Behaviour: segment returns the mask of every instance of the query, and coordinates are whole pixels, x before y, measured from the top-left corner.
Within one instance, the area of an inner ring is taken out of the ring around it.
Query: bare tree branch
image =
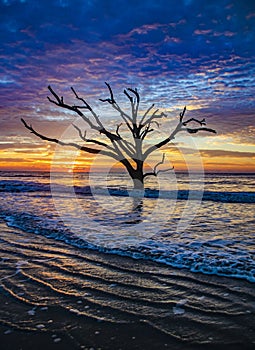
[[[187,124],[193,121],[201,125],[201,126],[206,125],[205,119],[199,120],[195,118],[192,118],[188,120],[184,122],[183,121],[183,126],[189,125]]]
[[[186,105],[183,110],[180,114],[180,123],[182,123],[186,109]]]
[[[154,131],[154,129],[149,128],[151,127],[151,123],[150,122],[142,132],[141,131],[140,137],[143,141],[144,140],[148,133]]]
[[[53,100],[49,97],[47,97],[50,102],[58,106],[72,111],[78,114],[92,129],[96,130],[100,130],[100,127],[91,122],[91,120],[80,111],[78,106],[72,106],[65,103],[63,97],[60,98],[57,94],[51,87],[52,86],[48,86],[48,88],[52,95],[55,97],[56,101]],[[89,109],[91,112],[91,108],[84,100],[85,104],[85,108]],[[74,90],[73,91],[75,94]]]
[[[116,129],[116,133],[119,137],[121,140],[121,137],[119,133],[119,130],[122,124],[123,123],[121,123],[117,125]]]
[[[140,102],[140,96],[136,88],[135,89],[129,88],[127,89],[134,94],[136,98],[136,103],[135,112],[136,118],[137,116]]]
[[[182,124],[183,123],[178,123],[177,127],[175,129],[170,135],[170,136],[166,138],[160,142],[148,148],[144,153],[143,160],[145,160],[149,155],[150,154],[157,149],[161,148],[162,147],[167,144],[174,139],[176,134],[181,130]]]
[[[162,158],[162,160],[155,165],[154,168],[154,173],[158,172],[157,171],[157,167],[162,164],[164,164],[165,158],[165,153],[163,153]]]
[[[140,127],[143,126],[143,122],[148,114],[151,110],[152,109],[154,108],[155,104],[153,103],[147,110],[144,114],[139,124]]]
[[[133,93],[135,98],[135,99],[126,92],[128,91],[124,90],[125,95],[128,97],[129,101],[130,100],[132,112],[132,120],[134,128],[135,129],[137,129],[137,119],[138,111],[140,100],[140,96],[136,89],[128,88],[127,90]],[[134,130],[135,132],[137,131],[135,130]]]
[[[134,145],[133,145],[129,142],[126,140],[122,139],[118,142],[123,151],[126,152],[127,155],[131,158],[133,158],[135,151]]]
[[[134,101],[133,97],[129,95],[127,91],[124,88],[124,93],[128,98],[131,104],[131,112],[132,116],[131,118],[133,126],[134,127],[135,122],[136,124],[136,119],[135,110]]]
[[[127,91],[124,89],[124,93],[128,98],[131,103],[132,105],[133,103],[133,97],[129,95]]]
[[[110,98],[104,99],[98,99],[103,102],[108,102],[120,115],[131,132],[132,132],[132,128],[129,122],[133,123],[132,122],[132,118],[119,107],[121,106],[119,106],[114,98],[113,92],[111,86],[106,82],[105,81],[106,86],[107,86],[110,93]]]
[[[74,124],[72,124],[73,126],[78,132],[81,139],[86,142],[86,131],[84,131],[84,135],[82,132],[80,128]]]
[[[113,92],[111,88],[110,84],[109,84],[106,82],[105,81],[106,86],[107,86],[110,93],[110,98],[104,99],[98,99],[102,102],[107,102],[111,104],[115,104],[116,102],[114,98]]]
[[[89,110],[93,116],[96,122],[100,128],[104,129],[104,127],[98,116],[94,111],[90,105],[86,102],[86,100],[80,97],[79,97],[77,93],[73,87],[71,87],[71,89],[77,99],[83,102],[85,106],[83,107]],[[82,107],[76,106],[73,107],[77,108],[81,108]]]
[[[56,105],[66,109],[68,109],[77,113],[91,128],[92,129],[96,130],[103,134],[111,140],[112,141],[120,139],[117,135],[113,134],[106,129],[101,122],[96,114],[87,102],[83,99],[79,97],[73,88],[71,88],[77,99],[81,100],[85,105],[84,107],[88,109],[91,113],[95,119],[98,125],[96,125],[86,116],[80,111],[78,106],[72,106],[65,103],[64,102],[63,97],[60,98],[57,94],[51,87],[52,86],[48,86],[49,91],[51,92],[54,97],[55,97],[56,101],[55,101],[48,97],[48,100],[52,103],[56,104]]]
[[[148,176],[156,176],[161,172],[166,172],[174,169],[174,167],[165,169],[161,169],[157,170],[158,166],[162,165],[163,163],[164,165],[165,157],[165,153],[164,155],[163,153],[162,160],[155,165],[153,170],[154,171],[150,172],[144,174],[144,178]]]
[[[77,99],[83,102],[85,106],[81,107],[79,106],[75,106],[73,107],[80,108],[85,108],[89,110],[90,111],[92,111],[92,107],[85,101],[86,100],[82,98],[78,96],[78,95],[73,87],[71,87],[71,89]]]
[[[125,150],[127,154],[128,153],[131,157],[133,155],[136,150],[135,151],[135,146],[130,142],[122,138],[120,134],[119,135],[119,130],[122,124],[123,123],[121,123],[117,125],[116,129],[116,133],[120,138],[119,142],[124,144],[122,145],[127,148],[125,149],[126,148],[122,149]]]
[[[212,133],[217,134],[217,133],[214,129],[203,127],[199,128],[197,128],[191,129],[190,128],[182,129],[180,130],[186,130],[188,133],[193,134],[198,132],[201,131],[211,132]]]
[[[105,143],[94,139],[87,139],[86,136],[86,130],[83,135],[82,132],[80,128],[74,124],[72,124],[74,128],[78,131],[80,138],[84,141],[90,143],[92,143],[105,147],[114,151],[114,149]]]
[[[155,110],[151,117],[146,120],[143,125],[144,126],[150,123],[155,119],[160,119],[167,116],[164,112],[161,112],[161,113],[157,115],[156,113],[158,112],[158,108],[156,111]]]
[[[24,119],[22,117],[21,120],[24,125],[30,132],[43,140],[44,140],[55,143],[65,146],[70,146],[77,149],[90,153],[95,154],[101,153],[102,154],[113,158],[117,160],[119,160],[119,158],[114,153],[103,150],[94,149],[89,147],[82,146],[76,143],[70,142],[64,142],[60,140],[53,138],[51,138],[37,132],[32,126],[33,125],[28,125]]]
[[[181,131],[186,131],[191,134],[194,134],[200,131],[204,131],[212,133],[217,133],[214,129],[206,128],[207,127],[195,128],[184,128],[182,127],[186,125],[192,121],[194,121],[200,124],[201,125],[206,125],[205,120],[206,119],[204,119],[200,121],[198,119],[192,118],[185,122],[183,122],[183,118],[186,110],[186,105],[183,110],[184,111],[180,113],[180,120],[174,131],[170,134],[171,135],[160,142],[150,147],[145,151],[143,160],[144,160],[154,151],[162,147],[170,142],[174,139],[176,134]]]

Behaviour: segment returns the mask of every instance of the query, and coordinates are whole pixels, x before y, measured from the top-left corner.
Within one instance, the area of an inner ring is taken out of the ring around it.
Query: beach
[[[1,331],[0,339],[3,349],[139,349],[204,349],[218,349],[224,346],[224,349],[252,349],[255,343],[254,302],[255,298],[254,284],[244,280],[194,273],[181,269],[176,269],[150,261],[138,260],[111,254],[104,254],[85,249],[79,249],[59,241],[8,227],[2,220],[0,228],[1,250]]]

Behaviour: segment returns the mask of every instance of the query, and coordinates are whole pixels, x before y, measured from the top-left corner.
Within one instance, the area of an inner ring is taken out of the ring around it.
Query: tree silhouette
[[[68,110],[72,111],[84,120],[87,125],[93,130],[97,131],[103,137],[103,141],[94,139],[87,138],[85,133],[77,125],[73,125],[77,131],[81,140],[86,144],[93,144],[94,148],[72,142],[66,142],[55,138],[51,138],[38,132],[21,117],[21,120],[26,128],[33,134],[42,139],[65,146],[70,146],[78,149],[82,151],[94,154],[100,154],[111,157],[119,162],[125,167],[133,182],[135,189],[144,189],[144,179],[149,176],[156,176],[161,172],[169,170],[170,169],[159,169],[159,166],[165,162],[165,155],[163,154],[162,160],[156,164],[150,172],[145,172],[145,160],[155,151],[161,148],[171,142],[179,132],[184,131],[193,134],[202,131],[216,133],[215,130],[205,127],[206,124],[205,119],[200,120],[193,118],[184,121],[184,116],[186,109],[186,105],[180,114],[178,123],[175,129],[165,138],[161,141],[145,148],[144,141],[149,134],[155,130],[152,127],[153,123],[159,128],[158,120],[168,116],[163,112],[159,113],[159,109],[154,109],[154,103],[141,115],[138,114],[140,101],[140,95],[136,89],[128,88],[123,91],[130,103],[131,111],[130,113],[125,112],[116,101],[110,84],[105,83],[108,89],[110,97],[103,99],[98,99],[104,103],[108,103],[120,116],[123,122],[116,126],[115,132],[109,131],[103,124],[99,117],[94,110],[85,99],[79,96],[73,87],[70,87],[76,99],[79,101],[78,104],[71,105],[64,102],[64,98],[59,96],[49,85],[48,88],[52,96],[47,98],[51,103]],[[130,140],[121,137],[120,128],[125,125],[131,136]],[[193,127],[195,123],[199,127]]]

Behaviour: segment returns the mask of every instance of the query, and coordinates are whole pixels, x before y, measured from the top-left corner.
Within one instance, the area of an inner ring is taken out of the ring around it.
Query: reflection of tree
[[[134,197],[132,198],[133,202],[132,205],[132,209],[129,215],[129,217],[127,221],[124,223],[129,224],[137,224],[143,221],[142,217],[143,209],[143,198],[139,197]]]
[[[142,213],[143,209],[143,199],[138,197],[139,198],[133,198],[133,207],[132,211],[136,213],[140,213],[138,214]]]
[[[165,138],[148,147],[144,147],[144,141],[150,133],[154,132],[154,126],[161,127],[157,121],[168,116],[163,112],[159,113],[159,109],[154,110],[154,103],[143,113],[139,115],[139,110],[140,96],[137,90],[129,88],[123,91],[130,103],[131,110],[130,114],[120,107],[115,98],[111,86],[106,82],[109,93],[109,98],[100,99],[101,102],[109,104],[111,108],[118,112],[123,122],[118,124],[114,132],[104,126],[100,118],[94,110],[85,99],[79,96],[75,90],[71,88],[75,98],[78,100],[77,104],[69,104],[65,102],[63,97],[61,97],[49,86],[48,88],[52,96],[47,98],[51,103],[59,107],[72,111],[84,120],[91,130],[98,132],[103,139],[99,140],[87,137],[87,132],[82,130],[75,124],[74,127],[77,131],[80,138],[87,146],[72,142],[67,142],[54,138],[48,137],[34,130],[33,125],[28,125],[24,119],[21,119],[25,127],[38,137],[45,140],[65,146],[70,146],[78,149],[82,151],[94,154],[100,154],[111,157],[119,162],[125,167],[133,182],[135,189],[144,189],[144,179],[149,176],[157,176],[159,172],[166,171],[170,169],[157,169],[164,163],[165,157],[163,154],[162,160],[156,164],[152,171],[146,173],[144,167],[146,159],[155,151],[161,148],[174,140],[177,133],[184,131],[193,134],[202,131],[216,133],[216,131],[206,127],[205,119],[200,120],[192,118],[185,121],[184,117],[186,106],[180,114],[179,121],[175,129]],[[130,134],[131,138],[129,141],[123,137],[124,132]],[[87,144],[91,144],[95,147],[88,147]],[[90,117],[86,114],[89,113]]]

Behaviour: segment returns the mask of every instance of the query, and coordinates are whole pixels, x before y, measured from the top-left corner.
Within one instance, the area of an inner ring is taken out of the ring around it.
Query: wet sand
[[[101,254],[87,250],[82,250],[48,238],[9,228],[2,222],[0,228],[0,251],[1,255],[0,272],[0,300],[1,304],[0,319],[0,339],[1,349],[9,350],[52,349],[123,349],[222,349],[228,350],[251,349],[255,348],[255,295],[254,284],[241,280],[200,274],[178,269],[147,261],[142,261],[114,255]]]

